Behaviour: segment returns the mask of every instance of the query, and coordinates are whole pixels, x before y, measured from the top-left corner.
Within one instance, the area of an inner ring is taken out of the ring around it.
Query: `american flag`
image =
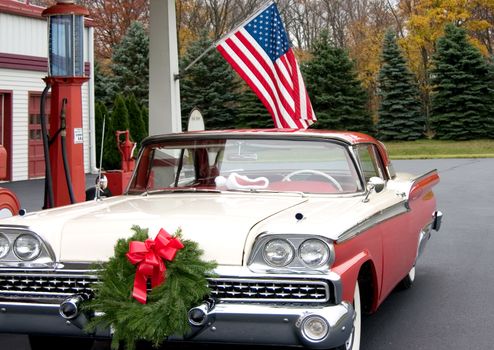
[[[246,81],[263,103],[270,113],[277,128],[291,128],[304,129],[311,125],[316,119],[300,70],[293,51],[291,47],[279,13],[275,4],[271,3],[243,25],[223,39],[216,45],[219,52],[232,66],[237,73]]]

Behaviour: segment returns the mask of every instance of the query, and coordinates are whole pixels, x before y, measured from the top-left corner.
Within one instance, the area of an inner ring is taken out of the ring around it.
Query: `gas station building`
[[[47,19],[41,15],[44,8],[32,5],[25,1],[0,0],[0,142],[7,151],[7,181],[18,181],[44,177],[45,169],[40,121],[40,108],[41,94],[45,86],[43,79],[48,75],[48,55]],[[86,173],[95,172],[96,168],[95,152],[94,123],[94,81],[93,28],[90,20],[86,20],[84,31],[84,63],[85,73],[90,79],[82,85],[82,106],[84,169]],[[47,121],[50,113],[50,104],[47,100],[46,107]]]

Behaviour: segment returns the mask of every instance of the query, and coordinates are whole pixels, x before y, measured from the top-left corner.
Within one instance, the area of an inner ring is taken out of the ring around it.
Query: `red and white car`
[[[416,175],[395,173],[383,144],[371,137],[360,133],[313,130],[231,130],[182,133],[149,137],[144,142],[127,192],[123,195],[5,219],[0,222],[0,332],[89,337],[81,328],[82,318],[76,307],[59,310],[60,304],[81,293],[90,293],[90,286],[94,279],[89,270],[92,263],[110,258],[116,239],[131,237],[133,224],[148,228],[150,233],[157,233],[162,226],[170,233],[180,227],[185,238],[196,241],[204,251],[204,259],[217,261],[216,276],[208,280],[214,304],[197,305],[189,320],[192,330],[188,341],[286,345],[313,348],[360,349],[361,313],[373,313],[396,286],[410,287],[414,279],[417,261],[433,231],[439,229],[442,215],[437,209],[432,187],[440,181],[436,170]]]

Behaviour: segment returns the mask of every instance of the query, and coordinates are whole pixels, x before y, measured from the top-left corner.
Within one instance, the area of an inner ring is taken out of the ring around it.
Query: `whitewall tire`
[[[361,302],[359,286],[358,281],[355,286],[353,305],[355,312],[355,316],[353,324],[353,329],[351,334],[345,343],[345,344],[338,348],[338,350],[360,350],[361,334]]]

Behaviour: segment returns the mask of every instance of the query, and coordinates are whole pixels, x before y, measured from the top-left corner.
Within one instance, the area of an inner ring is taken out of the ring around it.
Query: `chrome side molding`
[[[435,211],[433,214],[433,216],[432,229],[438,232],[441,226],[443,214],[441,211]]]

